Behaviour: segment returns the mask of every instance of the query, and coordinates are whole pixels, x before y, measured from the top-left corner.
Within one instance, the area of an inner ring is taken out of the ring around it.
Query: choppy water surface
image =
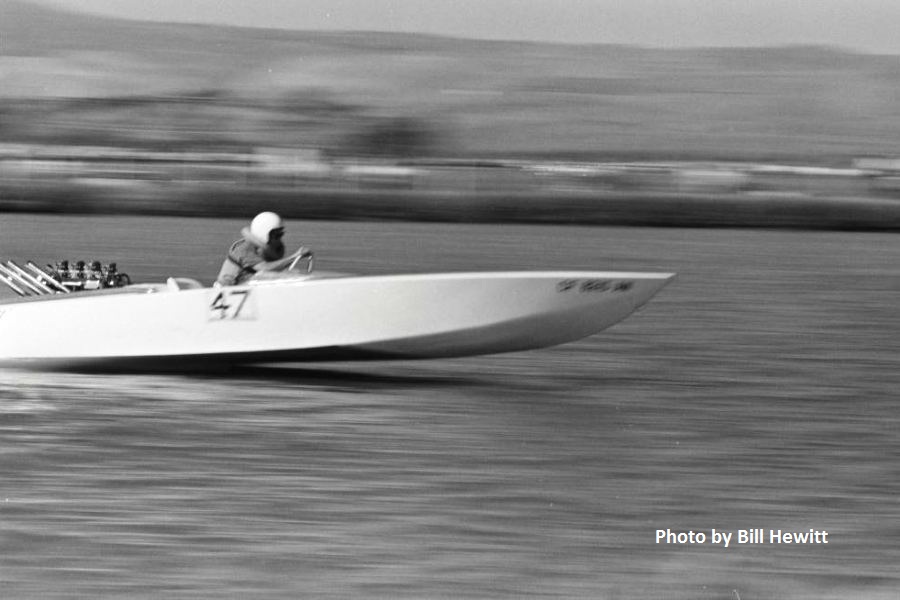
[[[0,581],[3,598],[443,597],[708,598],[753,598],[894,598],[900,583],[900,450],[898,274],[900,247],[895,236],[841,233],[328,223],[292,223],[290,234],[317,248],[324,269],[360,272],[554,268],[677,271],[681,276],[638,314],[601,335],[559,348],[502,356],[428,362],[318,365],[310,368],[249,368],[226,375],[71,374],[0,371]],[[64,257],[115,260],[138,281],[176,274],[211,280],[240,221],[2,216],[0,228],[2,256],[48,262]],[[828,546],[655,545],[657,528],[689,531],[768,529],[829,531]]]

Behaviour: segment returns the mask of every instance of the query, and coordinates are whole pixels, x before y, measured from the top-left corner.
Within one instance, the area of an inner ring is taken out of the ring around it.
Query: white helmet
[[[264,246],[268,243],[270,233],[274,230],[279,229],[283,229],[283,223],[281,217],[273,212],[262,212],[252,220],[249,228],[244,228],[243,235],[259,246]]]

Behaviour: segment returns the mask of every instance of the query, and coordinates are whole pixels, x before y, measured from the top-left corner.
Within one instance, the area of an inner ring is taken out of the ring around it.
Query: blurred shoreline
[[[702,227],[752,227],[900,231],[900,161],[885,159],[858,159],[849,168],[719,161],[613,162],[509,159],[331,159],[316,151],[260,147],[248,152],[167,152],[118,147],[27,144],[0,144],[0,212],[72,213],[241,217],[263,210],[275,210],[290,218],[341,220],[370,220]]]

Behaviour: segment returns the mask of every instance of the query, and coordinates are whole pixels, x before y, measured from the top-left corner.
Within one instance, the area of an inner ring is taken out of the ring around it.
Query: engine
[[[98,289],[123,287],[131,283],[130,277],[125,273],[119,272],[116,263],[103,264],[99,261],[92,261],[88,263],[82,260],[71,263],[67,260],[61,260],[53,267],[47,265],[47,270],[54,280],[71,291],[94,290]]]

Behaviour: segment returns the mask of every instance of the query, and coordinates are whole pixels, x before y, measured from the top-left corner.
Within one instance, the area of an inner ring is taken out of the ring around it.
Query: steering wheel
[[[307,259],[307,266],[306,273],[309,274],[314,270],[315,256],[312,251],[301,247],[295,253],[285,259],[291,259],[286,269],[288,271],[294,271],[299,262],[304,259]]]

